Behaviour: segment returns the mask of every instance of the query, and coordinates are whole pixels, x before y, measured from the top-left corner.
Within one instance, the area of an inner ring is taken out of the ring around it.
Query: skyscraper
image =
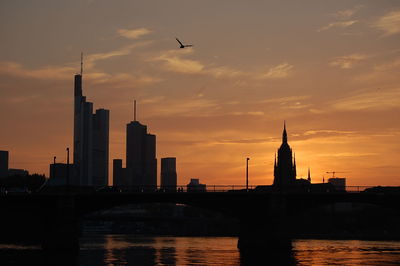
[[[130,185],[142,187],[151,190],[157,188],[157,170],[156,147],[156,136],[147,133],[147,126],[141,124],[137,121],[133,121],[127,124],[126,147],[126,165],[127,181]]]
[[[8,151],[6,151],[0,150],[0,178],[7,177],[8,175],[9,159],[9,155]]]
[[[165,191],[176,191],[177,183],[176,162],[176,158],[170,157],[168,158],[162,158],[161,161],[161,172],[160,176],[161,184],[161,188]]]
[[[82,93],[82,68],[81,73],[75,75],[74,80],[74,144],[73,159],[75,172],[72,184],[83,186],[103,186],[108,184],[109,128],[109,110],[99,109],[93,115],[93,103],[86,101],[86,97]]]
[[[289,145],[287,138],[286,125],[284,124],[282,139],[282,143],[278,151],[278,158],[275,157],[274,170],[274,186],[280,187],[291,186],[295,184],[296,180],[296,163],[295,158],[292,157],[292,150]]]
[[[144,191],[154,191],[157,187],[157,170],[156,147],[156,136],[152,134],[147,133],[147,126],[142,124],[136,120],[136,103],[135,101],[134,116],[134,120],[127,124],[126,139],[126,168],[122,168],[122,159],[113,159],[113,184],[116,186],[132,186]]]

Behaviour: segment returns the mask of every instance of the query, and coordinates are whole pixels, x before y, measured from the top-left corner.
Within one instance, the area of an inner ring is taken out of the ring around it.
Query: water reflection
[[[291,265],[399,265],[400,257],[400,242],[378,241],[322,240],[294,240],[293,245],[293,251],[288,253],[276,253],[270,254],[266,251],[255,254],[240,255],[236,247],[238,238],[228,237],[141,237],[130,235],[87,235],[80,240],[81,248],[79,254],[55,253],[46,253],[40,250],[40,246],[7,245],[0,245],[0,265],[142,265]]]

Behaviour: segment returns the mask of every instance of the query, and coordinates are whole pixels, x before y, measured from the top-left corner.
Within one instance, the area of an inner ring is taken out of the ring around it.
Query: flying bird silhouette
[[[190,44],[186,45],[181,42],[177,37],[176,39],[180,45],[180,48],[191,47],[194,45]]]

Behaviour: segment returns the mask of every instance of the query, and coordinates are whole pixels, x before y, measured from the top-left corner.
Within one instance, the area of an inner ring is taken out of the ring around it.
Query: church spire
[[[311,184],[311,176],[310,171],[310,167],[308,167],[308,180]]]
[[[282,139],[282,143],[287,143],[287,139],[286,124],[284,120],[284,126]]]

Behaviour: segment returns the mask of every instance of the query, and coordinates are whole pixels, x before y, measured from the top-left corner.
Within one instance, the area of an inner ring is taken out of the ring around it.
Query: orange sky
[[[250,157],[250,184],[272,184],[274,152],[280,146],[283,121],[286,120],[290,144],[296,154],[298,177],[305,177],[310,166],[313,182],[320,182],[327,171],[348,172],[337,175],[346,177],[349,185],[400,185],[400,2],[396,0],[278,1],[239,1],[233,0],[208,1],[137,1],[119,0],[57,1],[43,0],[30,3],[16,0],[0,2],[0,33],[2,37],[0,55],[0,149],[10,151],[10,167],[48,174],[49,164],[54,156],[65,162],[65,147],[72,147],[73,75],[79,71],[80,51],[85,53],[84,94],[98,108],[110,109],[110,165],[113,158],[125,158],[125,125],[132,120],[132,100],[138,99],[138,121],[147,125],[150,132],[157,135],[157,157],[177,157],[178,183],[185,184],[192,178],[198,178],[205,184],[245,184],[245,158]],[[193,48],[179,49],[175,37],[194,44]]]

